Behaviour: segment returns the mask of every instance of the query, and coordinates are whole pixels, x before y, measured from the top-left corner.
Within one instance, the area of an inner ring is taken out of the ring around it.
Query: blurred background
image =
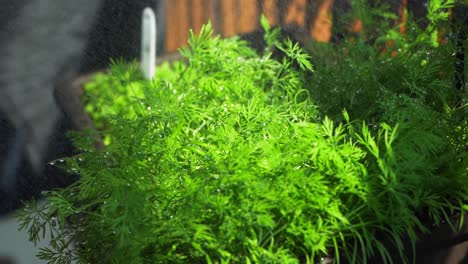
[[[0,0],[0,263],[34,263],[41,263],[33,258],[36,250],[27,240],[26,234],[18,232],[13,214],[21,205],[21,201],[39,197],[42,191],[65,186],[72,182],[74,178],[65,178],[59,173],[55,173],[49,162],[74,153],[65,133],[74,126],[54,98],[54,91],[71,84],[78,77],[107,68],[110,58],[120,58],[131,60],[138,58],[140,45],[140,21],[143,8],[149,6],[154,9],[157,17],[157,57],[168,58],[187,42],[189,28],[197,33],[203,24],[211,21],[215,32],[224,37],[240,35],[251,42],[253,47],[262,48],[263,38],[259,21],[261,14],[265,15],[271,25],[283,28],[287,35],[302,43],[310,41],[337,42],[344,38],[343,31],[350,35],[362,33],[364,23],[359,18],[349,19],[344,25],[341,19],[357,1],[349,0],[79,0]],[[396,16],[395,25],[404,24],[409,9],[423,24],[427,6],[426,1],[409,0],[370,1],[376,6],[386,6]]]

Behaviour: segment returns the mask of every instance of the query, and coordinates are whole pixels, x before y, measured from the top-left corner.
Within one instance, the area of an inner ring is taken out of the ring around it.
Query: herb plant
[[[453,5],[454,1],[435,1],[429,2],[428,9],[429,26],[422,30],[411,18],[407,22],[409,31],[405,34],[397,34],[398,28],[388,29],[388,33],[379,38],[369,38],[368,34],[358,35],[352,41],[346,40],[340,43],[325,45],[313,44],[310,49],[315,58],[315,73],[308,80],[307,88],[322,114],[330,117],[335,120],[342,120],[342,109],[346,109],[349,116],[356,120],[366,120],[372,135],[379,135],[379,124],[398,124],[397,136],[392,145],[392,153],[400,153],[390,160],[383,161],[379,152],[374,150],[372,146],[364,143],[373,158],[377,159],[378,168],[368,163],[367,171],[380,171],[386,175],[394,175],[394,189],[387,193],[387,199],[376,199],[376,207],[390,209],[380,216],[383,224],[395,227],[418,224],[414,219],[416,211],[420,219],[437,224],[457,207],[463,207],[467,200],[467,182],[466,137],[467,133],[466,104],[466,87],[459,89],[454,86],[456,58],[456,40],[448,33],[448,43],[440,46],[434,39],[434,34],[448,16],[447,7]],[[382,16],[372,16],[375,12],[367,15],[366,23],[375,24]],[[393,235],[408,233],[407,228],[393,229]],[[394,47],[382,47],[390,40],[394,42]],[[381,164],[392,165],[383,171]],[[393,172],[384,171],[392,167]],[[376,185],[372,190],[380,190]]]
[[[210,24],[203,27],[199,35],[190,34],[189,47],[180,50],[187,63],[181,62],[159,68],[153,81],[144,80],[136,65],[114,62],[109,73],[98,75],[87,87],[86,105],[108,143],[104,151],[93,148],[94,137],[86,132],[74,134],[75,145],[83,150],[80,156],[66,159],[66,169],[80,174],[80,180],[66,188],[47,193],[48,203],[41,207],[30,201],[19,217],[21,227],[29,230],[31,241],[37,241],[50,229],[52,236],[50,247],[41,250],[40,257],[52,263],[69,263],[73,260],[89,263],[313,263],[321,256],[333,256],[337,262],[365,263],[369,257],[379,255],[383,263],[409,261],[403,251],[403,240],[407,238],[414,247],[418,233],[428,229],[417,215],[426,211],[431,221],[449,220],[449,212],[466,209],[468,179],[460,145],[459,119],[452,117],[456,112],[446,110],[451,97],[445,77],[435,78],[441,69],[430,61],[420,69],[411,67],[421,64],[418,56],[401,58],[381,57],[363,43],[350,46],[345,61],[327,60],[312,67],[312,58],[295,43],[275,39],[276,31],[263,23],[269,48],[260,56],[237,38],[223,39],[214,36]],[[382,239],[388,237],[396,246],[400,256],[391,256]],[[280,62],[271,58],[272,45],[284,52],[285,56]],[[403,77],[396,78],[395,67],[407,67]],[[377,64],[389,71],[384,72],[374,69]]]

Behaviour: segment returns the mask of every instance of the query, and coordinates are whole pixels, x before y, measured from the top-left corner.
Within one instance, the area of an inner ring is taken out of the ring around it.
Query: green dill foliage
[[[121,60],[112,60],[109,73],[99,73],[93,76],[93,81],[86,84],[84,88],[86,92],[82,99],[86,110],[91,116],[93,120],[99,129],[105,129],[108,125],[106,121],[108,117],[124,111],[128,118],[135,117],[136,112],[135,103],[144,96],[141,84],[138,82],[142,77],[138,64],[135,62],[128,64]],[[110,87],[105,90],[99,88],[103,86]]]
[[[135,65],[115,61],[109,73],[98,75],[87,87],[86,107],[98,124],[101,133],[111,139],[104,150],[93,149],[86,133],[75,135],[76,146],[86,150],[77,157],[66,159],[66,169],[80,173],[80,180],[67,188],[47,193],[48,203],[41,207],[32,202],[18,215],[21,228],[29,230],[31,241],[39,241],[49,229],[53,235],[50,246],[41,250],[40,257],[52,263],[69,263],[73,259],[85,263],[313,263],[323,256],[333,256],[337,262],[365,263],[368,258],[377,255],[386,263],[406,261],[403,252],[403,240],[408,236],[414,246],[417,232],[427,229],[414,214],[428,207],[434,220],[440,220],[448,208],[459,211],[467,197],[466,179],[446,172],[463,173],[457,163],[434,160],[434,156],[449,148],[441,136],[431,129],[418,131],[411,128],[415,123],[420,130],[429,118],[432,126],[445,132],[447,120],[443,122],[442,101],[429,102],[430,94],[418,84],[442,91],[446,84],[427,77],[429,73],[436,74],[438,69],[430,63],[426,67],[435,69],[405,73],[409,78],[396,80],[391,78],[395,71],[372,76],[378,72],[371,63],[380,59],[370,56],[371,62],[342,65],[329,60],[312,68],[311,57],[291,41],[279,42],[264,20],[267,43],[283,51],[287,56],[281,61],[272,60],[269,48],[260,56],[237,38],[223,39],[214,35],[210,24],[203,27],[199,35],[190,34],[189,46],[180,50],[187,62],[161,66],[152,82],[143,80]],[[389,100],[399,105],[398,94],[382,86],[402,82],[407,85],[400,89],[412,89],[401,102],[409,111],[401,112]],[[381,239],[383,235],[396,245],[401,256],[391,256]],[[360,46],[349,53],[350,60],[373,53],[369,49]],[[350,117],[371,122],[351,121]],[[354,67],[361,69],[348,73]]]
[[[438,39],[439,35],[438,26],[443,22],[448,21],[449,17],[449,8],[452,8],[455,4],[456,0],[433,0],[428,2],[428,13],[427,17],[429,21],[429,26],[425,29],[425,34],[421,34],[421,39],[428,39],[434,47],[439,47]]]
[[[380,177],[383,184],[371,185],[368,206],[374,207],[378,221],[380,226],[391,226],[391,234],[397,244],[402,242],[396,237],[406,234],[413,240],[416,236],[408,226],[418,226],[422,223],[415,216],[415,212],[432,222],[437,223],[444,219],[457,208],[461,209],[468,200],[468,191],[466,187],[468,182],[466,151],[467,120],[466,115],[466,102],[460,103],[459,98],[466,96],[466,91],[459,91],[454,86],[455,63],[454,52],[455,48],[452,42],[442,45],[435,45],[430,37],[447,15],[446,8],[452,5],[454,1],[443,1],[433,0],[428,4],[428,18],[430,22],[427,29],[420,29],[414,21],[408,20],[410,31],[406,36],[396,33],[398,29],[391,29],[388,34],[374,40],[362,38],[331,45],[311,45],[311,53],[316,54],[315,73],[308,79],[308,88],[314,101],[323,114],[335,120],[342,120],[342,109],[346,109],[349,116],[356,120],[364,120],[370,124],[369,131],[358,123],[351,127],[350,136],[357,139],[368,151],[366,167],[369,174]],[[394,47],[387,47],[387,51],[382,50],[382,44],[395,34],[400,36]],[[363,137],[364,134],[374,135],[374,139]],[[352,135],[361,128],[361,135]],[[378,208],[388,208],[384,212]]]

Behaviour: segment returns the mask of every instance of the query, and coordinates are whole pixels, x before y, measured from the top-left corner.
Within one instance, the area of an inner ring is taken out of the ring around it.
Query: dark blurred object
[[[158,22],[161,29],[164,21],[162,0],[86,0],[74,1],[52,0],[3,0],[0,6],[0,108],[2,119],[0,130],[0,214],[7,213],[19,207],[22,200],[27,200],[40,195],[41,191],[65,186],[77,178],[63,171],[58,166],[46,165],[50,161],[75,154],[66,136],[66,132],[77,127],[64,113],[56,104],[53,96],[53,88],[68,89],[81,74],[108,67],[111,58],[138,59],[139,50],[141,13],[144,7],[149,6],[154,8],[159,17]],[[159,52],[162,48],[164,30],[158,30]]]
[[[26,144],[24,131],[14,127],[4,114],[0,112],[0,215],[8,213],[16,209],[21,206],[23,200],[28,200],[39,195],[44,190],[49,190],[67,186],[77,179],[75,176],[65,173],[58,168],[51,165],[45,166],[39,171],[33,170],[26,154]],[[51,145],[48,151],[44,156],[51,159],[55,159],[64,155],[70,155],[72,152],[71,145],[65,136],[65,121],[57,122],[57,126],[54,130],[55,132],[50,139]]]
[[[12,258],[0,256],[0,264],[14,264],[16,263]]]
[[[0,9],[0,76],[0,109],[2,113],[1,140],[2,155],[0,161],[2,165],[1,180],[3,184],[0,200],[0,213],[7,213],[21,206],[21,200],[27,200],[37,196],[43,191],[63,185],[64,177],[50,178],[45,172],[47,162],[63,155],[67,155],[67,142],[65,134],[67,124],[53,100],[52,91],[56,77],[64,65],[76,64],[76,59],[83,51],[88,30],[97,10],[99,0],[64,1],[60,0],[3,0]]]
[[[468,257],[468,214],[465,213],[463,220],[462,228],[459,230],[453,230],[451,226],[447,223],[443,223],[433,228],[429,234],[419,234],[419,240],[416,247],[416,263],[427,264],[464,264],[463,260]],[[459,215],[451,217],[455,227],[459,225]],[[411,252],[410,248],[406,248],[409,254]]]
[[[104,0],[101,5],[97,14],[96,19],[92,24],[92,29],[87,38],[87,43],[77,71],[81,74],[101,70],[108,67],[111,59],[115,59],[120,58],[128,61],[138,59],[140,51],[141,28],[141,15],[144,8],[149,7],[153,8],[156,14],[157,24],[157,55],[161,54],[164,49],[163,45],[164,35],[164,1],[160,0]]]
[[[453,230],[449,224],[444,222],[430,228],[429,233],[422,233],[416,234],[418,238],[415,249],[415,254],[414,256],[409,237],[402,239],[404,250],[404,256],[408,259],[408,263],[423,264],[466,264],[468,257],[468,214],[465,213],[462,226],[460,230]],[[384,236],[379,238],[391,256],[395,263],[403,263],[391,237],[389,236]],[[460,215],[453,215],[451,219],[453,226],[457,227],[460,222]],[[383,263],[380,255],[367,260],[367,263]],[[342,263],[347,264],[347,262]]]
[[[7,118],[4,113],[0,112],[0,202],[0,214],[8,212],[18,205],[16,189],[17,185],[17,178],[20,177],[22,178],[32,173],[31,167],[27,160],[25,149],[25,143],[24,134],[21,130],[17,130]]]

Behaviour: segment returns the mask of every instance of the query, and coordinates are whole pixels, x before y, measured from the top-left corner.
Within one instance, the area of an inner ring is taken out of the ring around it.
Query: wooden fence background
[[[329,14],[334,1],[332,0],[288,0],[166,0],[165,6],[166,10],[166,25],[165,48],[166,52],[172,52],[183,46],[187,43],[188,31],[192,28],[197,34],[202,26],[210,20],[216,33],[226,37],[237,34],[251,32],[259,28],[259,18],[262,13],[265,14],[271,25],[297,25],[307,30],[313,39],[326,42],[330,39],[331,31],[331,18]]]
[[[345,6],[350,4],[351,0],[163,0],[165,8],[165,51],[171,53],[187,43],[189,29],[193,29],[197,34],[202,26],[210,20],[216,33],[224,37],[228,37],[236,34],[252,32],[260,27],[259,22],[261,13],[265,14],[271,25],[278,25],[282,27],[293,25],[299,27],[304,32],[308,32],[311,38],[317,41],[328,42],[332,36],[332,8],[339,10]],[[385,0],[381,2],[391,5],[400,18],[398,22],[404,31],[404,23],[406,19],[406,8],[419,12],[426,7],[417,1],[399,0]],[[361,30],[359,21],[354,24],[350,30],[354,32]]]

